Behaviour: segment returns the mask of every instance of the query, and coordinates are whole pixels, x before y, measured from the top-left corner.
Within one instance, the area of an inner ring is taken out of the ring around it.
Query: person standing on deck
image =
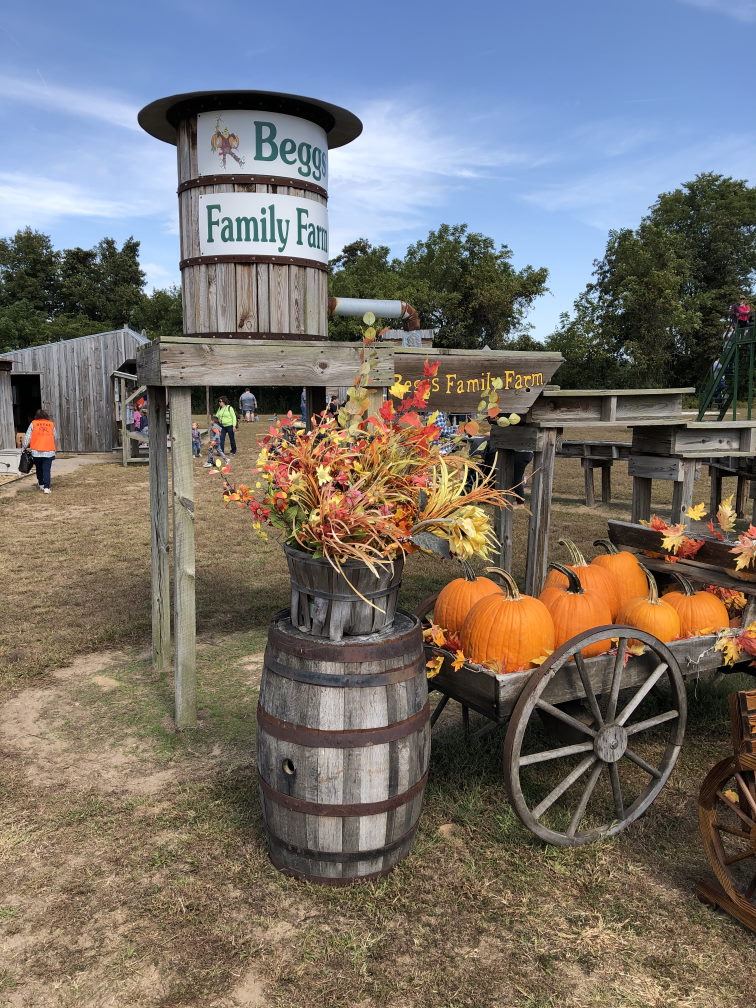
[[[50,481],[52,462],[55,458],[56,444],[56,433],[54,423],[45,411],[38,409],[23,438],[22,448],[29,448],[34,458],[38,488],[46,494],[51,494]]]
[[[230,405],[227,397],[221,396],[218,401],[218,408],[216,412],[217,419],[221,426],[220,447],[222,455],[225,451],[225,440],[227,433],[230,439],[230,455],[235,455],[237,450],[236,446],[235,433],[237,426],[237,419],[235,411]]]
[[[746,297],[743,297],[736,307],[736,316],[735,320],[738,327],[744,327],[750,325],[752,320],[751,311],[751,307]]]

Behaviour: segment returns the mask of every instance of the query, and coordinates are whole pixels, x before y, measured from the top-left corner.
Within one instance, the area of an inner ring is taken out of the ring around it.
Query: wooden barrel
[[[380,633],[356,637],[339,644],[316,640],[295,629],[286,610],[273,618],[268,637],[257,716],[257,749],[258,779],[269,854],[274,865],[287,874],[328,885],[344,885],[385,875],[409,853],[420,815],[430,756],[430,728],[427,684],[421,627],[416,617],[399,612],[392,627]]]
[[[346,110],[312,98],[265,91],[212,91],[175,95],[152,103],[140,111],[139,120],[146,132],[177,145],[179,213],[184,329],[184,337],[317,340],[327,338],[327,273],[329,252],[327,209],[328,151],[351,141],[361,132],[361,122]]]

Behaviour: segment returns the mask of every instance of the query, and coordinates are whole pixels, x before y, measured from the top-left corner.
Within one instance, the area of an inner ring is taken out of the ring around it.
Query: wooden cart
[[[470,711],[486,718],[480,734],[498,725],[507,725],[503,752],[505,781],[513,809],[524,825],[542,840],[557,846],[578,846],[618,833],[647,811],[668,780],[680,751],[686,726],[686,680],[715,675],[723,662],[713,634],[664,644],[652,635],[627,626],[604,626],[582,633],[561,646],[538,667],[523,673],[499,674],[468,662],[456,670],[451,652],[426,644],[427,656],[444,658],[440,672],[429,681],[429,688],[442,694],[430,721],[435,724],[450,699],[460,703],[465,729],[470,732]],[[660,550],[661,535],[629,523],[610,522],[610,538],[624,548]],[[737,580],[724,568],[697,563],[692,573],[687,563],[685,573],[701,583],[737,585],[753,599],[756,584]],[[615,650],[586,660],[581,653],[586,646],[607,638],[617,639]],[[417,614],[425,617],[433,608],[435,595],[418,607]],[[644,558],[649,566],[665,571],[665,561]],[[732,568],[734,557],[723,558],[721,549],[717,556]]]

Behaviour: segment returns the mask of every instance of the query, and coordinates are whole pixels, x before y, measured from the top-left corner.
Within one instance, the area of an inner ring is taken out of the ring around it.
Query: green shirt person
[[[236,450],[235,432],[237,428],[237,416],[235,411],[229,403],[227,396],[220,396],[218,402],[218,407],[216,411],[216,415],[221,426],[220,450],[223,454],[225,450],[225,440],[227,433],[230,440],[230,455],[236,455]]]

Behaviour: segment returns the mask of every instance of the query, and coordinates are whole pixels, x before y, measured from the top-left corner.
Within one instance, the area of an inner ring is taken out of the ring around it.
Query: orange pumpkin
[[[489,664],[504,672],[511,672],[530,667],[547,652],[552,652],[556,644],[553,621],[548,609],[539,599],[520,594],[511,575],[503,571],[497,571],[504,583],[500,590],[479,600],[468,614],[460,634],[462,650],[469,659],[479,664]]]
[[[627,601],[645,594],[647,589],[647,582],[638,560],[634,554],[627,551],[618,551],[614,545],[607,540],[596,540],[593,546],[601,546],[606,549],[606,553],[597,555],[590,563],[608,571],[613,578],[618,597],[620,607]]]
[[[729,615],[723,602],[709,591],[696,591],[686,578],[674,572],[670,572],[680,584],[682,590],[672,590],[664,593],[663,600],[673,607],[679,615],[681,627],[680,635],[684,637],[691,636],[699,636],[705,633],[712,633],[729,626]]]
[[[584,631],[613,623],[609,608],[603,598],[589,589],[584,589],[576,573],[572,568],[558,564],[551,564],[550,567],[559,571],[566,577],[568,583],[565,588],[545,588],[540,597],[550,612],[554,623],[556,648]],[[612,645],[611,638],[597,642],[582,649],[581,654],[586,658],[592,657],[610,649]]]
[[[650,572],[641,565],[647,580],[647,594],[624,603],[618,615],[618,622],[643,630],[655,636],[662,642],[667,642],[680,637],[681,633],[680,617],[673,606],[659,598],[656,582]]]
[[[599,566],[587,563],[575,544],[572,540],[558,539],[559,544],[566,547],[570,555],[570,563],[566,565],[571,568],[577,575],[583,588],[591,590],[598,594],[606,601],[610,611],[612,621],[615,621],[620,605],[615,582],[611,574]],[[565,576],[559,570],[551,570],[544,583],[544,589],[553,587],[562,588],[566,587],[567,583]]]
[[[482,598],[500,590],[499,585],[488,577],[476,577],[472,571],[465,569],[465,577],[452,580],[439,593],[434,606],[434,622],[449,632],[459,633],[466,617],[474,605]]]

